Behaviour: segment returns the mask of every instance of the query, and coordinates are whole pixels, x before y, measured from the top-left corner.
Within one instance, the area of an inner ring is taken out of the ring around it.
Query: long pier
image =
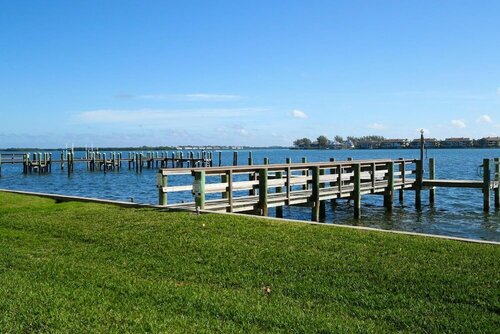
[[[500,209],[500,159],[496,158],[493,162],[489,159],[483,160],[483,180],[435,180],[435,160],[429,159],[429,178],[424,180],[424,171],[423,160],[416,159],[412,160],[358,160],[336,161],[309,163],[293,163],[288,159],[286,164],[268,164],[268,160],[261,165],[175,169],[169,168],[161,168],[157,175],[157,182],[159,198],[159,204],[170,208],[199,209],[217,212],[241,212],[267,216],[269,208],[276,207],[276,217],[283,217],[283,207],[297,205],[311,207],[311,221],[321,221],[325,216],[325,206],[328,201],[334,206],[337,199],[348,199],[354,202],[354,218],[361,218],[361,204],[363,195],[380,195],[384,197],[384,206],[388,211],[392,210],[396,192],[400,201],[404,201],[405,191],[415,191],[415,207],[420,210],[422,206],[422,191],[429,191],[429,203],[434,205],[435,197],[435,188],[440,187],[454,187],[480,189],[483,193],[483,211],[490,211],[491,192],[494,192],[495,208]],[[194,202],[184,203],[168,204],[168,194],[177,192],[191,192],[194,198]],[[191,177],[192,183],[184,185],[169,185],[171,179],[182,175]]]
[[[80,163],[85,163],[88,171],[118,171],[122,168],[122,164],[128,165],[128,169],[138,172],[142,172],[143,168],[165,168],[169,166],[173,168],[198,167],[206,167],[213,166],[213,152],[202,151],[196,152],[170,152],[165,151],[161,152],[128,152],[126,157],[123,157],[121,152],[109,152],[85,151],[83,157],[75,157],[74,151],[63,151],[57,156],[51,152],[17,153],[4,153],[0,154],[0,175],[1,177],[2,165],[9,164],[13,164],[22,165],[22,170],[23,174],[30,174],[35,173],[42,174],[51,173],[53,166],[59,166],[61,171],[66,169],[68,175],[74,172],[74,165]],[[219,155],[219,165],[220,163],[220,153]]]

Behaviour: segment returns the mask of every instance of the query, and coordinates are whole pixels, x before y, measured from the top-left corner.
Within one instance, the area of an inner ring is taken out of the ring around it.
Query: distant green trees
[[[310,139],[306,138],[301,138],[303,139],[298,139],[293,142],[293,143],[295,147],[304,148],[311,148],[312,142]]]
[[[317,137],[315,142],[313,142],[308,138],[301,138],[294,141],[293,145],[298,148],[328,148],[335,144],[340,144],[348,146],[354,145],[355,147],[361,143],[367,143],[365,142],[374,143],[381,143],[386,139],[382,136],[372,135],[356,137],[354,136],[347,136],[346,139],[339,135],[334,136],[334,141],[329,140],[325,135],[321,135]],[[346,144],[349,143],[349,145]]]

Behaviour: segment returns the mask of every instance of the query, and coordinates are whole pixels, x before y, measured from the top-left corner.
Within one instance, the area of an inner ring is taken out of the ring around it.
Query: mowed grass
[[[144,332],[189,333],[218,332],[237,333],[274,332],[293,333],[316,332],[399,332],[456,333],[460,332],[497,333],[500,326],[500,247],[496,246],[295,223],[276,222],[250,217],[159,212],[147,209],[127,209],[106,205],[70,202],[58,204],[48,199],[0,193],[0,332]]]

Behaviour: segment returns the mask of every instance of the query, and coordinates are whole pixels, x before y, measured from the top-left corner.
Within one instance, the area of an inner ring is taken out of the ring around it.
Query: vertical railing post
[[[490,194],[491,180],[490,159],[484,159],[483,162],[483,211],[488,212],[490,208]]]
[[[430,158],[429,161],[429,178],[430,180],[434,180],[435,178],[435,162],[434,158]],[[432,207],[434,205],[435,201],[435,187],[430,187],[429,192],[429,203]]]
[[[228,181],[228,172],[225,172],[227,173],[221,175],[221,183],[227,184],[226,185],[226,189],[223,193],[222,191],[222,197],[223,199],[227,199],[228,197],[227,185]]]
[[[302,188],[303,190],[307,190],[308,188],[308,182],[306,178],[306,181]],[[308,171],[307,169],[302,172],[302,175],[307,177],[308,175]],[[307,159],[306,157],[302,157],[301,161],[305,164],[306,162],[307,164]]]
[[[399,165],[400,179],[401,187],[399,191],[399,201],[401,204],[404,203],[404,193],[406,178],[406,169],[405,162],[404,158],[399,158]]]
[[[233,212],[233,175],[232,170],[229,170],[228,174],[227,175],[227,183],[228,181],[227,194],[228,202],[229,206],[227,210],[229,212]]]
[[[333,211],[336,207],[337,203],[336,198],[332,198],[330,201],[332,209]],[[330,168],[329,173],[332,177],[335,175],[335,168]],[[330,188],[332,188],[332,190],[335,185],[335,182],[333,181],[331,181],[329,185],[330,185]],[[330,158],[330,162],[335,162],[335,158]]]
[[[394,162],[388,162],[386,166],[388,171],[387,172],[387,183],[388,181],[387,187],[385,191],[384,198],[384,204],[385,208],[389,211],[392,211],[393,206],[394,194]]]
[[[415,206],[417,210],[421,210],[422,206],[421,205],[421,193],[423,178],[423,161],[421,160],[417,160],[416,163],[416,173],[415,194]]]
[[[362,164],[358,163],[353,165],[354,173],[354,189],[353,193],[354,205],[354,218],[357,219],[361,218],[361,165]]]
[[[194,174],[193,193],[195,197],[195,206],[200,209],[204,209],[205,207],[205,182],[206,180],[205,175],[205,171],[195,171]]]
[[[312,215],[311,220],[316,222],[320,220],[320,200],[319,193],[320,179],[319,181],[320,173],[320,168],[319,166],[316,166],[312,167],[312,194],[311,198],[312,206]]]
[[[233,166],[237,166],[238,164],[238,153],[239,152],[235,151],[233,153]]]
[[[494,191],[494,198],[495,203],[494,204],[496,209],[500,209],[500,158],[495,158],[494,161],[494,179],[496,183],[496,187]]]
[[[276,207],[276,217],[281,218],[283,218],[283,206],[281,205]],[[275,174],[275,179],[280,180],[280,183],[283,179],[283,175],[282,171],[277,171]],[[275,192],[278,193],[282,193],[282,186],[279,186],[275,188]]]
[[[167,187],[167,176],[162,174],[164,173],[160,169],[157,174],[157,183],[159,195],[159,205],[163,206],[167,205],[167,194],[165,190],[165,187]]]
[[[259,205],[260,213],[263,217],[268,215],[268,170],[264,168],[263,169],[259,169]]]

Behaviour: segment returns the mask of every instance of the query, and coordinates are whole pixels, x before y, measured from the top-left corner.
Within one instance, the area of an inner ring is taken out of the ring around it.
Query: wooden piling
[[[399,158],[399,163],[400,181],[404,186],[406,179],[406,169],[405,162],[404,158]],[[404,202],[404,188],[402,187],[399,191],[399,200],[400,204],[403,204]]]
[[[429,178],[430,180],[434,180],[435,178],[435,162],[434,158],[430,158],[429,161]],[[429,192],[429,203],[432,207],[434,205],[435,201],[435,189],[434,187],[430,187]]]
[[[276,207],[276,217],[281,218],[283,218],[283,206],[280,206]],[[281,171],[277,171],[275,174],[275,178],[279,180],[282,180],[283,178],[283,174]],[[280,186],[275,188],[275,192],[278,193],[282,193],[282,187]]]
[[[307,190],[308,188],[308,183],[306,180],[306,182],[302,187],[303,190]],[[303,177],[304,176],[308,176],[309,173],[307,169],[302,172]],[[302,157],[301,162],[303,163],[307,163],[307,159],[306,157]]]
[[[394,188],[395,184],[394,171],[394,162],[390,162],[386,165],[388,172],[387,178],[388,182],[388,185],[385,191],[384,198],[384,205],[387,211],[392,211],[393,207],[394,195]]]
[[[205,184],[206,180],[205,175],[205,171],[203,170],[201,171],[195,171],[194,174],[193,192],[195,196],[195,205],[200,209],[204,209],[205,207]]]
[[[490,196],[491,178],[490,159],[484,159],[483,162],[483,211],[488,212],[490,208]]]
[[[221,175],[221,183],[226,183],[227,185],[229,177],[229,173],[228,173]],[[221,193],[222,197],[223,198],[228,198],[228,193],[227,188],[226,186],[226,191]]]
[[[238,153],[239,152],[235,151],[233,153],[233,166],[237,166],[238,164]]]
[[[167,205],[167,201],[168,201],[167,197],[167,193],[164,191],[164,187],[167,187],[168,183],[167,176],[162,174],[161,171],[157,174],[158,179],[159,201],[159,205]]]
[[[417,160],[416,163],[416,173],[415,194],[415,206],[417,210],[421,210],[422,206],[421,205],[421,194],[423,179],[423,161],[421,160]]]
[[[315,165],[312,169],[312,194],[311,198],[312,206],[312,211],[311,220],[316,222],[320,220],[320,199],[319,195],[320,181],[320,167]]]
[[[500,209],[500,158],[495,158],[494,161],[494,180],[496,181],[497,185],[497,186],[494,190],[494,204],[496,209]]]
[[[354,218],[356,219],[360,219],[361,217],[361,166],[359,163],[354,165],[354,189],[353,193],[354,207]]]
[[[268,194],[267,190],[268,184],[268,173],[267,169],[259,169],[259,201],[258,206],[259,204],[260,215],[265,216],[269,215],[268,214]]]

